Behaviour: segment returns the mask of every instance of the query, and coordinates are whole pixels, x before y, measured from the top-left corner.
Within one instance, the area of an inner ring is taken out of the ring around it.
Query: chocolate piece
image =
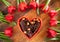
[[[26,33],[26,35],[30,38],[39,30],[40,24],[42,23],[37,21],[36,19],[33,19],[31,22],[25,18],[25,19],[23,18],[20,20],[20,27],[21,27],[22,32]],[[38,20],[41,21],[38,19]],[[32,22],[32,23],[31,23]],[[24,31],[25,31],[25,32]]]

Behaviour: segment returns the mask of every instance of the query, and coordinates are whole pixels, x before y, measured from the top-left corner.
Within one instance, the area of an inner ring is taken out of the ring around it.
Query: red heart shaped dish
[[[24,18],[20,18],[19,23],[20,29],[29,39],[33,37],[40,29],[41,25],[41,20],[37,18],[34,18],[30,20],[30,19],[23,17]]]

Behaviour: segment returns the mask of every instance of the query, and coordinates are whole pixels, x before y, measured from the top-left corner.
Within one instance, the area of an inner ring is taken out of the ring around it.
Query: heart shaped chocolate
[[[41,23],[40,19],[36,18],[35,18],[30,21],[26,18],[21,18],[19,22],[20,28],[23,33],[29,38],[33,37],[35,34],[35,32],[36,34],[39,29],[41,25]]]

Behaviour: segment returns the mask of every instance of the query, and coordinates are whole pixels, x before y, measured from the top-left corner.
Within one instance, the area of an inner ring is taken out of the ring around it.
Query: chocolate
[[[36,20],[36,18],[30,21],[26,18],[24,19],[23,17],[20,21],[20,25],[22,32],[24,32],[25,33],[27,37],[31,38],[39,29],[41,23],[39,19],[38,18],[39,21]]]

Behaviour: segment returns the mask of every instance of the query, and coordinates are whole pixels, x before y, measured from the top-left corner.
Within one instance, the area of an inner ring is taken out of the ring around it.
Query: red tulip
[[[6,0],[2,0],[2,1],[7,7],[8,13],[10,13],[11,14],[15,12],[16,8],[16,7],[11,5],[11,3],[10,3]]]
[[[9,37],[13,36],[12,35],[12,31],[13,33],[12,27],[8,27],[8,28],[4,30],[4,34]]]
[[[49,16],[52,18],[56,16],[57,14],[58,13],[54,10],[52,10],[49,12]]]
[[[29,5],[30,8],[35,9],[36,9],[38,5],[37,4],[35,1],[31,1]]]
[[[49,38],[53,38],[56,37],[57,33],[57,32],[51,29],[48,29],[47,34],[48,39]]]
[[[8,6],[8,13],[12,14],[13,13],[15,12],[16,8],[15,6]]]
[[[57,20],[53,19],[51,19],[50,22],[50,26],[56,26],[57,24]]]
[[[49,6],[45,7],[47,8],[43,10],[43,9],[45,5],[46,4],[40,4],[40,6],[39,6],[41,10],[45,13],[48,12],[49,8]]]
[[[25,11],[28,7],[27,8],[27,3],[23,2],[20,2],[19,6],[18,7],[18,11]]]
[[[5,16],[5,20],[9,21],[7,22],[12,22],[14,17],[15,16],[9,14]]]

